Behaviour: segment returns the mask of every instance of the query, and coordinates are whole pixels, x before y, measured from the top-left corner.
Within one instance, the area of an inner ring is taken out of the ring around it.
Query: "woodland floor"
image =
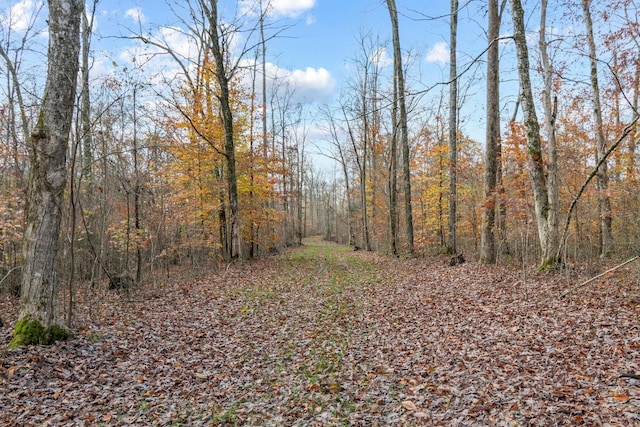
[[[6,350],[16,316],[17,300],[0,296],[0,314],[6,324],[0,331],[0,425],[243,425],[260,426],[345,425],[442,425],[465,426],[640,425],[640,317],[640,292],[636,272],[618,272],[562,298],[558,295],[579,279],[565,274],[531,274],[471,263],[450,267],[443,262],[425,259],[394,260],[313,240],[290,252],[260,260],[235,264],[197,280],[155,285],[133,293],[130,298],[106,291],[89,303],[78,303],[76,337],[53,346]]]

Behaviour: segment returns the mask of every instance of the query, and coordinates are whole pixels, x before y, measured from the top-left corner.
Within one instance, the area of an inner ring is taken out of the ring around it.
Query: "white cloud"
[[[32,0],[21,0],[13,6],[4,14],[0,15],[0,23],[3,27],[12,29],[14,31],[24,31],[28,29],[35,19],[35,15],[42,7],[43,3],[39,1],[35,2]]]
[[[442,65],[449,63],[450,50],[446,42],[437,42],[426,55],[426,62],[433,62],[438,63]]]
[[[136,23],[141,24],[145,22],[146,18],[142,11],[143,10],[139,7],[135,7],[135,8],[128,9],[125,13],[125,17],[129,18],[136,22]]]
[[[372,58],[372,62],[382,68],[393,65],[393,58],[389,55],[388,51],[385,47],[381,47],[373,53]]]
[[[303,103],[327,101],[335,92],[336,83],[330,72],[324,68],[317,68],[308,67],[305,69],[288,70],[271,63],[267,63],[266,68],[268,77],[271,83],[271,90],[275,90],[283,84],[292,90],[296,101]]]
[[[274,15],[284,16],[289,17],[296,17],[315,6],[315,0],[272,0],[271,5]]]
[[[301,96],[310,100],[314,100],[325,99],[334,92],[336,84],[329,71],[324,68],[315,69],[308,66],[305,70],[295,70],[288,75],[288,80],[292,83],[293,87],[299,92]]]
[[[298,17],[315,6],[316,0],[265,0],[264,3],[269,5],[269,14],[276,17],[283,17],[294,18]],[[258,10],[256,10],[257,5],[255,0],[239,0],[239,7],[241,12],[253,15],[257,15]],[[307,17],[306,21],[309,25],[314,22],[313,17]]]
[[[190,37],[188,37],[182,29],[175,27],[161,27],[156,38],[162,43],[181,56],[187,58],[189,58],[196,53],[196,47]]]
[[[267,96],[269,97],[275,92],[279,92],[283,93],[288,90],[292,97],[292,102],[304,104],[316,102],[322,102],[326,101],[334,95],[336,90],[336,82],[329,71],[324,68],[316,68],[308,67],[304,69],[300,69],[290,70],[269,62],[265,63],[265,70],[267,78]],[[245,86],[249,87],[251,84],[251,70],[254,64],[253,60],[244,60],[241,64],[243,68],[246,72],[243,77]],[[260,84],[256,89],[261,97]],[[258,64],[258,73],[261,73],[261,64]]]

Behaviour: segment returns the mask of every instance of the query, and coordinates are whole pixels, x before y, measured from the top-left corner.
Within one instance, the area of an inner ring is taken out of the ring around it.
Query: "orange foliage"
[[[206,61],[199,71],[201,84],[196,87],[182,86],[181,93],[185,104],[179,107],[181,115],[166,125],[173,141],[170,148],[171,160],[165,167],[163,174],[171,188],[170,197],[172,206],[181,214],[175,218],[185,241],[215,248],[221,248],[226,225],[225,219],[229,217],[225,160],[223,152],[224,135],[216,94],[213,64]],[[264,150],[255,149],[256,136],[249,131],[253,119],[249,106],[252,97],[235,79],[230,89],[235,120],[234,124],[238,191],[241,231],[245,241],[259,244],[264,247],[272,247],[275,236],[266,231],[273,229],[280,218],[267,203],[275,196],[273,182],[269,178],[273,173],[273,159],[263,157]]]

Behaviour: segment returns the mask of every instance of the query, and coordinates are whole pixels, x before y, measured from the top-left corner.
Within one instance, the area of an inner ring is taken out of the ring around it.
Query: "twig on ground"
[[[571,287],[562,293],[560,296],[562,298],[566,296],[575,290],[585,286],[590,283],[604,276],[609,273],[614,271],[640,258],[640,255],[637,255],[632,258],[616,266],[611,268],[604,272],[587,280],[587,281],[583,282],[578,285]]]

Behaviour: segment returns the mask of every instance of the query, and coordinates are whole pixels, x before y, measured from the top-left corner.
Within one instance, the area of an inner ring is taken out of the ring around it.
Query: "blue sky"
[[[276,25],[292,26],[276,38],[269,42],[267,59],[269,66],[288,76],[302,92],[308,93],[310,98],[323,102],[339,91],[348,75],[348,66],[357,52],[357,45],[360,34],[368,33],[384,42],[390,40],[390,28],[389,17],[384,0],[272,0],[274,9],[270,21]],[[401,39],[403,50],[410,50],[417,58],[415,67],[420,70],[422,84],[428,86],[447,79],[449,1],[397,0],[400,17]],[[126,33],[126,28],[137,28],[139,22],[146,31],[160,31],[161,27],[177,25],[176,15],[158,0],[101,0],[98,5],[96,46],[106,47],[118,45],[122,47],[127,44],[107,37]],[[480,24],[473,29],[467,24],[461,31],[461,43],[470,44],[482,36]],[[231,19],[231,15],[238,3],[234,1],[222,0],[222,18]],[[110,52],[118,64],[127,59],[121,52]],[[474,50],[483,50],[482,41],[470,50],[469,56],[475,55]],[[426,17],[442,17],[434,20],[426,20]],[[110,61],[105,57],[105,65],[107,69]]]
[[[390,46],[390,22],[385,0],[271,0],[273,9],[269,21],[275,25],[288,27],[280,36],[270,41],[267,50],[268,73],[284,77],[295,89],[304,103],[315,104],[334,101],[351,73],[361,34],[368,33]],[[95,32],[92,43],[95,59],[92,70],[94,78],[102,74],[112,74],[125,68],[135,68],[132,58],[140,58],[145,47],[138,41],[124,38],[134,30],[153,37],[162,37],[177,50],[188,51],[190,45],[174,27],[180,25],[180,20],[167,4],[181,4],[178,0],[100,0],[97,5]],[[396,0],[399,14],[402,49],[414,57],[408,84],[412,90],[423,90],[436,85],[432,96],[437,97],[447,87],[436,83],[448,80],[449,0]],[[486,19],[479,7],[485,2],[461,2],[465,6],[460,13],[458,61],[461,69],[487,46],[483,29],[486,25]],[[11,20],[13,29],[20,29],[37,8],[43,4],[42,0],[0,1],[3,24]],[[468,120],[473,125],[466,131],[480,138],[483,131],[480,118],[484,96],[480,82],[470,93],[470,97],[477,97],[477,103],[467,101],[468,109],[479,116]],[[230,20],[237,10],[255,4],[258,0],[220,0],[221,19]],[[166,72],[175,66],[167,56],[145,63],[145,72],[159,71]],[[40,27],[45,31],[46,4],[38,19]],[[386,52],[388,68],[392,58]]]

